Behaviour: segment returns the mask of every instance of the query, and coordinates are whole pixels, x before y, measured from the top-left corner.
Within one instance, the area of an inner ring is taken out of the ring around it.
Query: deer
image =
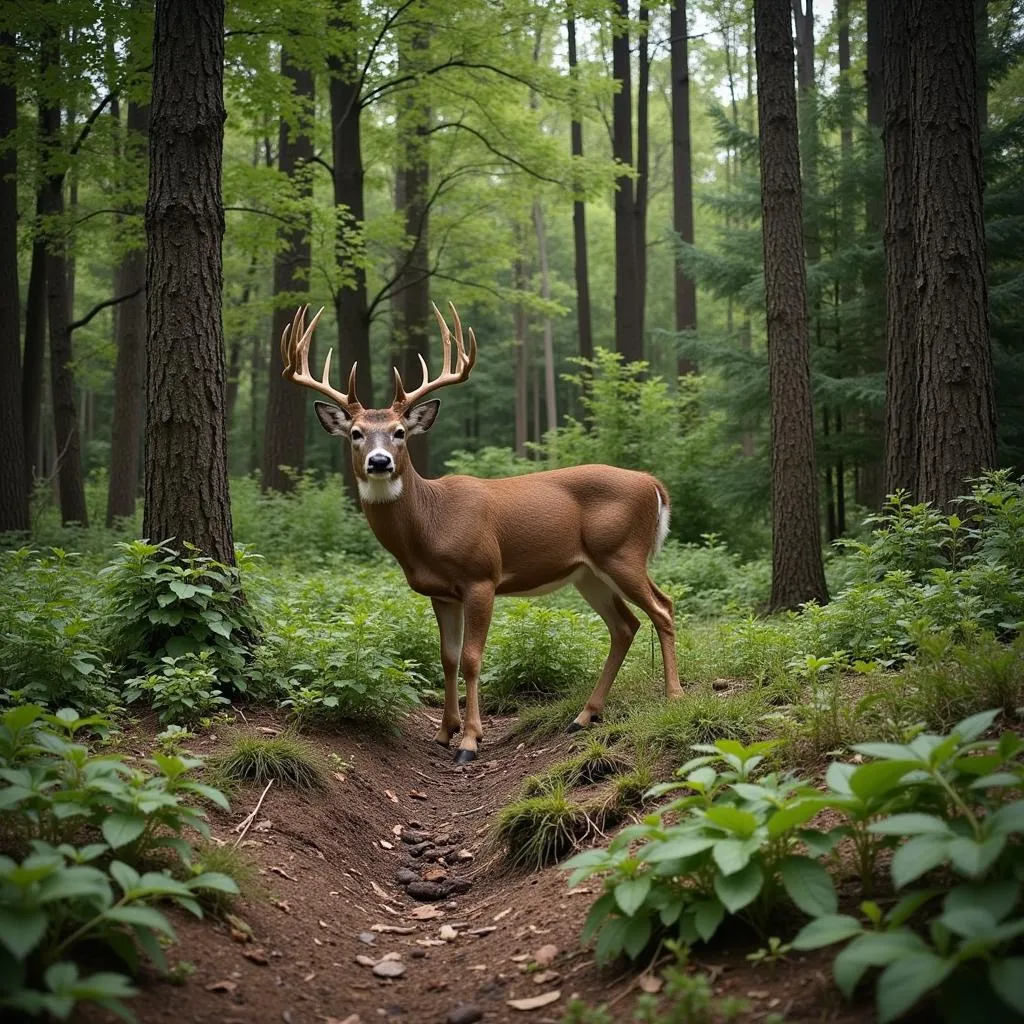
[[[660,549],[669,531],[670,507],[666,486],[651,474],[605,465],[582,465],[493,480],[455,474],[431,480],[418,474],[408,454],[408,438],[429,431],[437,416],[441,401],[427,396],[468,379],[478,357],[475,333],[469,328],[467,352],[458,310],[449,302],[454,325],[455,354],[452,359],[452,334],[444,317],[432,303],[442,342],[441,371],[432,379],[422,354],[419,358],[423,376],[420,386],[407,391],[397,367],[394,371],[394,397],[388,408],[363,408],[356,393],[356,363],[350,369],[346,393],[330,385],[331,349],[319,380],[309,372],[309,348],[323,309],[306,325],[307,306],[300,307],[281,335],[282,376],[331,400],[313,403],[320,423],[328,433],[348,441],[362,511],[378,541],[397,560],[412,591],[430,598],[440,635],[440,652],[445,684],[444,710],[434,741],[446,749],[461,728],[456,764],[475,761],[483,736],[478,690],[483,655],[496,597],[542,595],[571,584],[607,625],[611,645],[597,684],[567,731],[576,732],[599,722],[609,692],[641,623],[630,603],[648,615],[660,640],[667,699],[682,697],[676,660],[673,603],[648,576],[648,562]],[[460,668],[466,686],[465,723],[460,718],[458,679]]]

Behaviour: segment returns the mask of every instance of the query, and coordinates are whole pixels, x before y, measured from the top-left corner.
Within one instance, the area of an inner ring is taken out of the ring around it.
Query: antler
[[[391,407],[397,412],[404,412],[426,395],[445,386],[466,381],[476,361],[477,347],[473,329],[469,328],[469,348],[468,355],[463,342],[462,326],[456,307],[449,302],[455,325],[456,358],[454,369],[451,369],[451,334],[445,320],[435,305],[431,304],[441,332],[443,350],[442,355],[442,371],[436,379],[430,380],[427,366],[422,355],[418,355],[423,373],[422,383],[411,392],[406,392],[399,371],[395,367],[395,396]]]
[[[281,337],[282,377],[318,392],[351,413],[362,408],[356,394],[356,362],[352,365],[349,377],[347,394],[336,390],[330,385],[330,366],[333,349],[328,351],[322,377],[319,381],[309,373],[308,357],[311,340],[323,310],[323,306],[313,318],[308,327],[305,326],[305,316],[309,307],[305,305],[297,310],[291,324],[285,327]]]

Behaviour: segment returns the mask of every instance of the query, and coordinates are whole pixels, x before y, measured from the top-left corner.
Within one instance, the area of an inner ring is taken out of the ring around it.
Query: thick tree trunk
[[[918,497],[942,508],[966,491],[966,481],[996,463],[996,434],[991,344],[989,335],[984,224],[982,213],[983,176],[979,134],[974,10],[962,0],[912,0],[910,7],[910,63],[914,141],[914,231],[919,301],[915,344],[920,358],[919,453]]]
[[[283,366],[280,350],[280,336],[293,317],[295,306],[305,302],[309,290],[311,213],[307,211],[292,223],[279,229],[273,271],[274,309],[268,361],[269,371],[266,409],[264,419],[261,484],[263,490],[288,491],[294,486],[294,476],[285,470],[303,470],[305,463],[307,396],[305,391],[282,377]],[[290,83],[295,99],[304,106],[296,124],[289,124],[282,116],[279,127],[278,165],[281,174],[295,181],[297,194],[304,202],[312,195],[312,182],[308,173],[314,150],[309,130],[313,114],[314,76],[310,69],[297,67],[288,51],[281,47],[281,77]]]
[[[17,188],[17,151],[13,142],[17,126],[17,92],[6,66],[0,84],[0,160],[0,532],[29,530],[29,511],[25,445],[22,417],[22,380],[20,342],[20,298],[18,285]],[[10,32],[0,33],[0,48],[5,62],[14,60],[15,37]]]
[[[686,0],[675,0],[671,11],[670,32],[671,37],[670,50],[671,73],[674,230],[681,240],[693,244],[694,236],[692,166],[690,129],[687,18]],[[695,281],[687,275],[677,259],[674,273],[675,295],[675,332],[695,330],[697,325],[697,294]],[[697,366],[691,359],[679,358],[678,373],[683,375],[697,372]]]
[[[646,6],[641,5],[639,9],[637,119],[637,144],[636,161],[637,175],[634,185],[634,205],[633,216],[635,228],[637,325],[640,347],[644,347],[647,254],[646,249],[646,229],[649,183],[649,86],[650,68],[648,50],[649,14]]]
[[[545,380],[545,396],[546,430],[550,432],[555,430],[558,426],[552,323],[549,315],[545,315],[543,325],[543,341]],[[546,233],[543,211],[539,198],[535,197],[533,203],[533,217],[537,243],[539,268],[541,283],[541,296],[546,301],[550,301],[551,296]]]
[[[585,215],[585,203],[576,197],[573,205],[574,263],[577,304],[577,313],[579,352],[581,358],[589,360],[593,359],[593,341],[589,292],[589,281]],[[583,156],[582,123],[579,119],[579,98],[574,91],[573,102],[573,119],[571,123],[571,152],[573,157],[579,159]],[[567,21],[568,53],[570,74],[575,83],[577,76],[576,27],[574,18],[570,15]]]
[[[771,402],[773,542],[772,610],[790,609],[810,600],[828,600],[822,564],[810,375],[797,114],[793,75],[793,47],[788,0],[755,0],[755,21],[765,272],[765,289]]]
[[[146,315],[146,254],[144,249],[136,249],[126,254],[115,272],[115,296],[138,294],[117,306],[115,316],[116,355],[114,406],[111,433],[111,450],[106,521],[109,527],[116,518],[134,516],[139,480],[139,470],[145,403]],[[149,106],[133,100],[128,104],[124,159],[133,163],[141,158],[148,148]]]
[[[884,234],[885,256],[886,338],[885,488],[887,494],[902,488],[918,495],[918,423],[919,355],[917,345],[918,289],[914,232],[915,185],[909,26],[907,5],[895,4],[886,9],[883,25],[884,73],[884,101],[885,213]]]
[[[414,386],[421,378],[420,355],[430,368],[430,344],[433,320],[430,304],[429,218],[429,139],[430,111],[410,92],[400,99],[398,129],[403,149],[401,165],[397,171],[396,203],[403,218],[407,242],[399,256],[400,268],[395,285],[396,291],[393,304],[395,337],[400,349],[399,365],[406,386]],[[415,467],[423,476],[429,473],[429,434],[419,434],[409,438],[408,449]],[[400,67],[417,67],[418,52],[426,49],[429,41],[425,31],[416,31],[399,52]]]
[[[628,362],[643,359],[643,340],[638,315],[638,255],[636,251],[635,203],[633,182],[629,173],[617,177],[614,207],[615,227],[615,346]],[[613,157],[627,169],[633,166],[631,80],[628,24],[628,0],[616,0],[616,13],[620,22],[616,26],[612,42],[613,76],[618,88],[613,100]]]
[[[25,340],[22,370],[22,420],[25,443],[25,470],[26,486],[31,490],[37,477],[42,476],[41,441],[41,423],[43,403],[43,383],[46,343],[46,244],[42,233],[38,229],[32,247],[25,319]],[[37,195],[36,209],[37,217],[41,216],[43,205],[42,186]]]
[[[221,562],[234,563],[227,457],[224,351],[222,317],[222,239],[224,228],[221,175],[225,111],[223,98],[224,0],[156,0],[155,13],[149,187],[146,214],[148,244],[147,281],[148,360],[144,535],[155,541],[173,538],[180,549],[188,542]]]

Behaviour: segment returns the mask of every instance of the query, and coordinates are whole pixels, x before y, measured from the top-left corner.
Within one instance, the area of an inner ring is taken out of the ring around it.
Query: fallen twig
[[[477,813],[485,809],[485,805],[480,805],[480,806],[464,811],[459,811],[453,812],[453,817],[463,816]]]
[[[233,844],[233,848],[237,848],[244,838],[249,829],[253,823],[267,793],[275,780],[271,779],[265,788],[252,812],[241,822],[235,827],[235,831],[241,829],[241,833]]]

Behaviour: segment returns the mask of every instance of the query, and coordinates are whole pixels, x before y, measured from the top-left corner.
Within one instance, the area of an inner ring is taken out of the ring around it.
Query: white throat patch
[[[393,502],[401,496],[403,489],[403,482],[401,476],[392,476],[385,478],[372,478],[358,481],[358,488],[361,501],[368,504]]]

